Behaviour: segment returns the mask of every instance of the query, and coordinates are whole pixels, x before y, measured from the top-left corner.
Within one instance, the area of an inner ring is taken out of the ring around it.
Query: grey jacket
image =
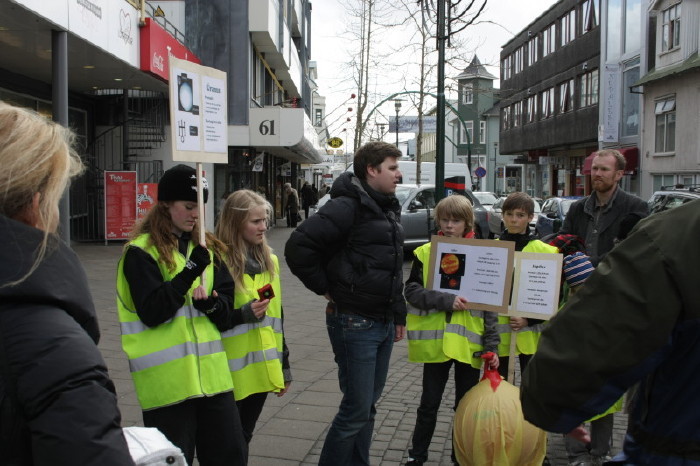
[[[648,204],[636,196],[625,192],[618,186],[609,203],[598,213],[596,207],[597,197],[593,194],[579,200],[572,204],[567,214],[559,234],[576,234],[585,240],[586,251],[594,267],[612,249],[620,227],[620,222],[629,214],[635,214],[642,218],[648,216]]]

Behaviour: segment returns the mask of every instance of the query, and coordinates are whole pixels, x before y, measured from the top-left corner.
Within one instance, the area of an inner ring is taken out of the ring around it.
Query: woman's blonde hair
[[[173,224],[169,209],[170,202],[160,201],[150,209],[142,220],[136,224],[131,234],[132,240],[143,234],[149,234],[149,244],[154,246],[158,252],[159,258],[167,267],[170,271],[174,271],[176,267],[173,253],[178,250],[178,242],[177,238],[173,233]],[[205,237],[206,247],[212,250],[217,257],[220,257],[225,248],[222,242],[217,239],[213,234],[205,231]],[[199,241],[200,219],[196,223],[191,233],[192,240],[196,245]],[[128,243],[125,247],[129,247]]]
[[[471,232],[474,227],[474,214],[472,205],[469,199],[462,195],[455,194],[443,198],[436,206],[434,210],[434,216],[439,228],[439,219],[450,219],[463,220],[465,223],[465,233]]]
[[[72,148],[74,136],[70,130],[45,118],[32,110],[16,107],[0,101],[0,192],[0,214],[13,219],[20,219],[31,206],[36,193],[40,193],[36,223],[44,232],[44,238],[37,249],[31,269],[17,280],[2,286],[16,285],[26,279],[38,266],[46,254],[50,237],[56,233],[59,219],[58,205],[71,177],[80,174],[83,169],[83,165],[77,153]]]
[[[250,190],[238,190],[229,195],[223,206],[216,229],[216,235],[225,245],[225,257],[237,288],[244,289],[243,278],[246,262],[249,255],[260,264],[262,270],[267,271],[274,277],[274,264],[271,257],[272,251],[264,236],[261,244],[253,245],[247,243],[243,237],[243,229],[252,209],[259,207],[264,207],[269,222],[272,212],[272,208],[270,204],[265,198]]]

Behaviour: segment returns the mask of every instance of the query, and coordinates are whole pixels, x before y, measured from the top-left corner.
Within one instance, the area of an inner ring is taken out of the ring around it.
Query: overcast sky
[[[347,65],[352,55],[351,51],[356,45],[342,36],[350,20],[340,0],[312,0],[312,20],[311,59],[317,62],[319,93],[326,97],[327,122],[331,128],[331,136],[338,135],[343,128],[353,129],[355,116],[353,112],[347,112],[347,107],[353,107],[355,102],[349,99],[352,91]],[[468,61],[476,53],[489,72],[498,77],[499,73],[498,65],[501,47],[556,2],[556,0],[489,0],[481,19],[499,24],[483,24],[469,28],[461,35],[466,44],[463,52]],[[377,95],[375,103],[396,92],[402,91],[401,77],[417,67],[389,65],[375,72],[370,78],[369,90]],[[383,40],[380,46],[401,48],[401,40],[408,40],[394,32],[391,37]],[[394,115],[393,104],[389,101],[377,109],[377,118]],[[401,114],[416,114],[416,110],[403,107]],[[396,60],[402,53],[396,53],[390,60]],[[410,61],[411,57],[407,54],[401,61]],[[353,122],[345,123],[347,116],[352,118]],[[446,73],[446,78],[454,77]]]

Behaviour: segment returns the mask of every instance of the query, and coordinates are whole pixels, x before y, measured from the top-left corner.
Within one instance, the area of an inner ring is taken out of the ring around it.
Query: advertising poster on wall
[[[215,69],[170,56],[170,108],[174,161],[208,163],[228,163],[228,129],[226,73]]]
[[[136,197],[137,175],[136,171],[105,171],[104,175],[105,203],[105,241],[128,239],[134,225],[136,217]]]
[[[136,212],[137,220],[142,219],[150,209],[152,207],[157,203],[158,185],[157,183],[137,183]]]

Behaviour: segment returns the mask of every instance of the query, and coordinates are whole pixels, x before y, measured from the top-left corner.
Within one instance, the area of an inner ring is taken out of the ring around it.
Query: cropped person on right
[[[538,349],[523,376],[521,396],[524,416],[530,422],[550,432],[569,433],[583,439],[587,435],[578,427],[580,423],[610,406],[630,387],[639,382],[638,394],[634,399],[620,464],[667,466],[700,465],[700,399],[697,395],[700,385],[697,375],[700,370],[700,289],[698,285],[697,265],[700,260],[700,242],[696,239],[700,225],[700,202],[696,200],[642,220],[631,233],[603,258],[582,289],[574,295],[543,332]]]
[[[454,374],[456,389],[453,410],[469,389],[478,383],[483,359],[478,356],[483,352],[492,352],[488,363],[491,368],[498,368],[499,359],[495,352],[500,341],[496,329],[497,315],[491,312],[469,310],[469,304],[466,299],[451,293],[426,289],[428,277],[431,242],[414,250],[415,259],[404,292],[408,305],[407,325],[409,361],[423,363],[422,395],[412,439],[412,446],[409,452],[408,465],[420,465],[428,460],[428,451],[436,425],[438,411],[451,368],[454,364]],[[452,195],[441,200],[435,207],[434,214],[440,228],[437,235],[456,238],[473,238],[474,214],[470,201],[462,195]]]

